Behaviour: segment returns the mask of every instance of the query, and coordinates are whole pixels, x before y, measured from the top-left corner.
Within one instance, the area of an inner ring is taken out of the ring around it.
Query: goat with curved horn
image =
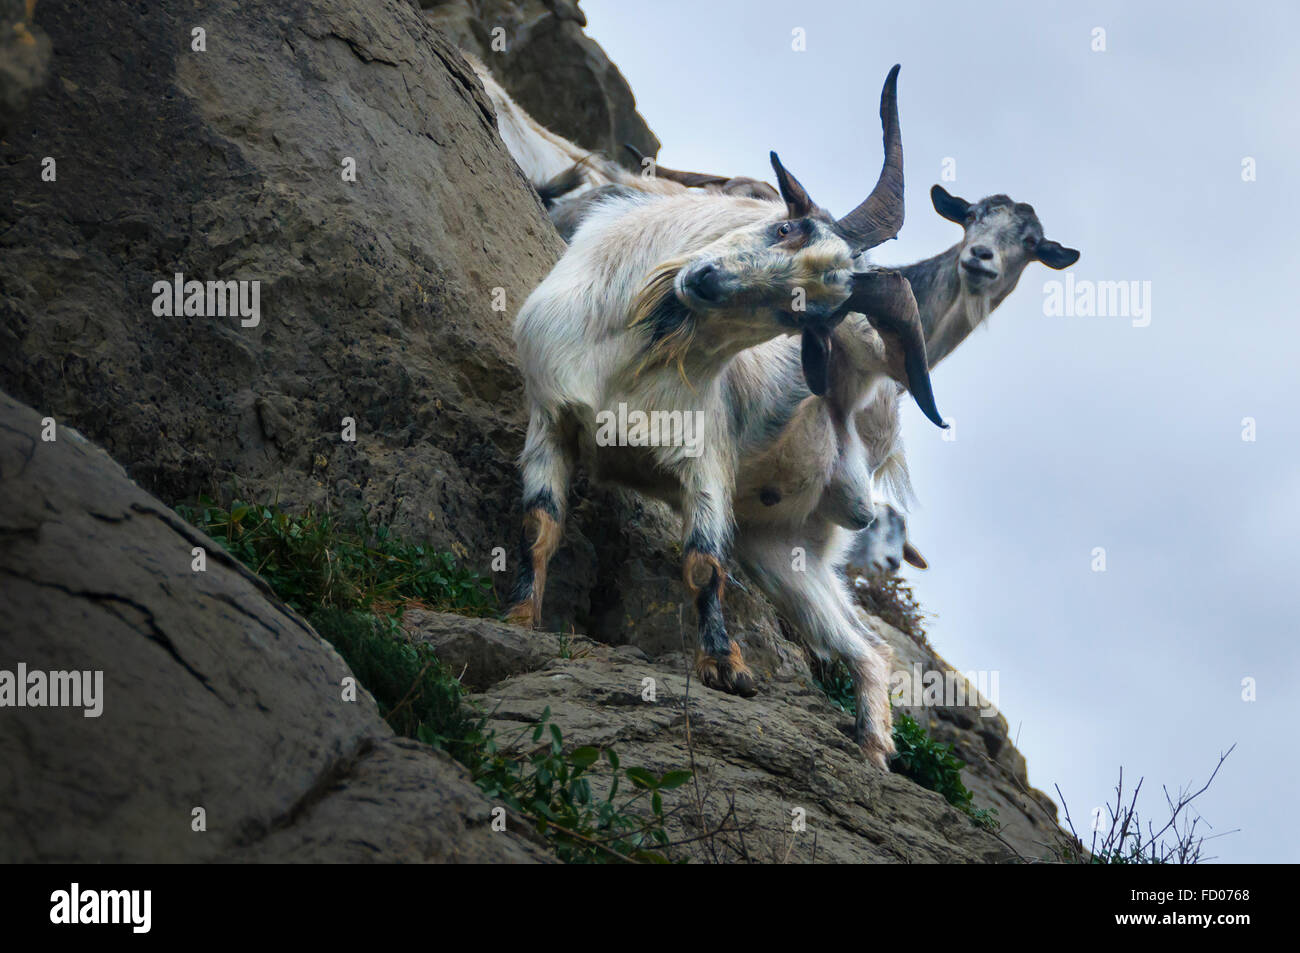
[[[833,230],[857,252],[868,250],[896,236],[904,221],[904,183],[902,148],[897,105],[897,79],[900,67],[896,64],[888,73],[881,95],[880,115],[883,129],[884,163],[876,185],[866,199],[844,217],[835,219],[817,205],[803,186],[783,165],[774,151],[770,156],[782,197],[792,218],[814,215],[832,223]]]

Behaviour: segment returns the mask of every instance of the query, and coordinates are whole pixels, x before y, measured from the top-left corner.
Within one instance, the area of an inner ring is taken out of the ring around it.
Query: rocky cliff
[[[522,387],[509,335],[512,313],[561,253],[562,245],[496,134],[489,103],[455,46],[473,46],[493,67],[492,29],[504,26],[503,81],[540,118],[588,146],[657,148],[618,72],[587,36],[574,3],[418,4],[356,0],[260,0],[231,8],[105,0],[91,32],[72,3],[41,0],[18,60],[1,46],[0,319],[0,482],[0,667],[102,668],[113,704],[93,726],[79,715],[0,711],[0,789],[13,826],[0,840],[13,859],[545,859],[528,839],[484,834],[490,803],[443,755],[389,733],[368,703],[337,704],[343,662],[259,581],[225,558],[197,585],[188,563],[193,545],[221,552],[167,509],[204,493],[361,515],[488,571],[496,546],[512,553],[519,523],[515,458],[523,442]],[[673,515],[660,506],[579,480],[545,609],[553,637],[438,613],[409,612],[406,633],[455,665],[503,727],[550,709],[568,744],[606,744],[658,771],[695,765],[701,781],[693,824],[730,812],[754,832],[750,846],[711,843],[698,859],[987,860],[1038,854],[1048,823],[1001,718],[930,706],[914,713],[963,755],[977,806],[998,806],[1004,842],[908,779],[869,771],[856,756],[846,728],[766,603],[739,584],[728,606],[763,687],[750,703],[684,684],[684,635],[694,623],[679,591]],[[156,284],[184,280],[258,282],[257,319],[160,313]],[[947,668],[930,647],[879,622],[902,659]],[[197,805],[220,817],[220,837],[191,840],[187,817]],[[791,807],[802,807],[815,837],[787,838]],[[659,686],[654,703],[640,701],[645,678]],[[56,421],[57,440],[41,439],[45,417]]]

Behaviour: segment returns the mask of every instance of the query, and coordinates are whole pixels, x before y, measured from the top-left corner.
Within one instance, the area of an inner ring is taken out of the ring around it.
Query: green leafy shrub
[[[551,723],[549,707],[532,729],[533,748],[526,752],[500,747],[485,715],[466,704],[460,682],[437,658],[430,646],[406,640],[398,622],[405,607],[412,604],[476,615],[488,613],[493,605],[491,585],[482,576],[457,566],[453,556],[396,540],[385,528],[343,527],[328,514],[290,515],[274,505],[232,504],[228,511],[202,496],[197,507],[177,506],[177,512],[223,545],[233,556],[258,575],[335,647],[395,732],[443,749],[467,767],[482,790],[534,824],[564,862],[668,862],[663,795],[693,777],[689,771],[671,771],[659,777],[642,768],[622,768],[614,750],[583,747],[565,754],[560,729]],[[594,769],[608,774],[605,796],[595,796],[590,783]]]
[[[994,832],[998,829],[997,808],[978,809],[973,807],[973,794],[961,781],[961,770],[967,765],[956,757],[950,744],[940,742],[930,736],[923,726],[906,713],[895,711],[892,737],[897,751],[891,762],[892,770],[927,788],[943,795],[950,804],[967,814],[975,825]],[[852,676],[844,664],[838,661],[832,664],[816,662],[812,666],[816,681],[831,702],[841,710],[852,715],[857,713]]]
[[[461,684],[436,657],[428,645],[410,642],[404,639],[394,619],[378,617],[361,612],[324,608],[312,613],[311,620],[316,631],[334,646],[358,680],[376,698],[381,714],[396,733],[409,737],[418,737],[463,759],[463,745],[477,727],[477,721],[463,704]]]
[[[974,795],[962,784],[961,771],[966,765],[955,756],[949,744],[936,741],[915,719],[905,713],[898,713],[894,720],[893,738],[896,748],[892,763],[894,770],[928,789],[943,795],[948,802],[959,809],[968,810]]]
[[[486,738],[473,776],[485,793],[531,819],[562,861],[567,863],[640,862],[666,863],[670,842],[663,825],[666,819],[662,792],[677,788],[693,777],[690,771],[670,771],[659,777],[644,768],[622,768],[615,750],[581,747],[565,754],[562,733],[551,721],[548,706],[530,732],[534,748],[524,757],[498,750],[495,737]],[[609,780],[603,797],[594,795],[591,783],[592,773],[604,767]],[[630,790],[620,799],[621,783],[628,782]],[[644,801],[648,814],[633,811]]]

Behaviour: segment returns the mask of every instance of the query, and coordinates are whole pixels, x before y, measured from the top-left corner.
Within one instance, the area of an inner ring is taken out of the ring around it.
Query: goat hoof
[[[504,617],[506,622],[528,628],[533,628],[536,624],[531,600],[527,600],[511,608]]]
[[[736,643],[732,640],[728,654],[719,656],[698,653],[695,668],[698,679],[707,687],[746,698],[754,697],[758,693],[757,682],[752,672],[745,663]]]
[[[883,737],[877,732],[866,727],[859,721],[855,726],[854,738],[860,747],[866,760],[874,766],[884,771],[889,771],[888,758],[896,752],[892,737]]]

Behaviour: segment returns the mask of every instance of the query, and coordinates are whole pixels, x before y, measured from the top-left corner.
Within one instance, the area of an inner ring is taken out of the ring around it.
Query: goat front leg
[[[728,637],[722,607],[726,571],[722,560],[730,537],[730,494],[720,468],[704,463],[692,479],[684,481],[687,491],[684,495],[683,579],[695,602],[698,616],[698,647],[695,668],[698,679],[707,687],[744,697],[757,695],[756,680],[748,667],[736,642]]]
[[[519,547],[519,566],[515,585],[511,595],[512,608],[507,613],[507,622],[539,628],[542,621],[542,605],[549,561],[558,547],[561,538],[569,480],[573,467],[573,461],[556,421],[538,407],[531,414],[526,442],[520,461],[523,479],[523,507],[524,515]]]

